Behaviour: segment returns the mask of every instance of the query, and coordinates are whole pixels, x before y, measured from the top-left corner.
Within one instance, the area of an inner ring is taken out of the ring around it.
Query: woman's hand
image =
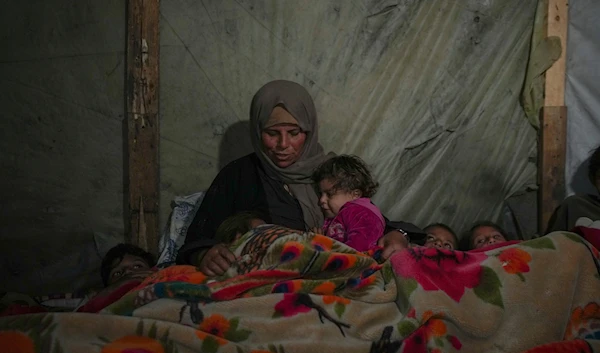
[[[217,244],[208,250],[201,260],[199,267],[202,272],[208,276],[212,276],[221,275],[226,272],[229,268],[236,260],[235,256],[227,247],[222,244]]]
[[[409,243],[407,239],[404,234],[397,230],[395,230],[385,234],[385,235],[378,240],[378,245],[384,248],[381,255],[384,260],[387,260],[394,253],[401,250],[405,249],[409,247]]]
[[[315,227],[311,229],[311,233],[312,231],[313,233],[322,235],[324,234],[322,228],[318,227]]]

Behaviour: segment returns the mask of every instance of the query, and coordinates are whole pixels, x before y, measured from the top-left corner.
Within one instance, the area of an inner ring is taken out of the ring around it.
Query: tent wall
[[[95,1],[91,0],[76,1],[47,0],[43,1],[9,1],[0,12],[3,31],[0,37],[0,105],[2,109],[0,124],[0,163],[2,167],[0,231],[0,290],[46,294],[58,291],[73,291],[99,282],[99,253],[94,241],[106,236],[113,243],[123,239],[123,124],[124,98],[125,2],[116,0]]]
[[[588,179],[588,163],[591,152],[600,145],[600,21],[600,2],[593,0],[571,0],[569,8],[569,21],[567,55],[567,73],[565,97],[569,116],[567,123],[567,134],[566,187],[568,195],[575,193],[597,193]]]
[[[306,86],[315,99],[320,117],[320,137],[326,150],[360,155],[370,164],[382,187],[374,200],[389,217],[424,224],[436,221],[446,222],[459,229],[478,218],[496,219],[506,198],[535,184],[536,134],[526,120],[518,101],[525,69],[536,0],[336,1],[169,0],[161,2],[161,66],[160,103],[161,227],[165,225],[172,197],[207,189],[220,167],[249,151],[247,116],[252,95],[264,82],[279,78],[294,80]],[[80,289],[98,282],[98,262],[106,247],[123,239],[124,223],[124,83],[126,2],[113,0],[68,2],[56,0],[25,2],[12,0],[0,14],[5,27],[0,58],[1,121],[2,205],[0,248],[2,289],[40,294]]]
[[[422,226],[430,222],[446,222],[460,230],[477,219],[496,219],[506,198],[535,184],[536,132],[528,123],[518,102],[524,76],[536,4],[536,0],[446,1],[319,1],[195,1],[174,0],[161,2],[161,203],[163,224],[173,197],[206,189],[219,169],[229,161],[250,152],[247,128],[249,106],[252,96],[261,85],[272,79],[288,79],[304,84],[315,99],[320,118],[320,139],[326,150],[359,155],[371,165],[381,187],[374,199],[388,217],[414,222]]]

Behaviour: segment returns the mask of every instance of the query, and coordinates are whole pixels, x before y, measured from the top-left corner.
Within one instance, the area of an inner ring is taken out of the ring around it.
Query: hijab
[[[266,84],[259,89],[253,98],[250,110],[250,125],[251,141],[255,152],[269,177],[280,180],[287,184],[294,197],[299,201],[303,214],[305,224],[310,227],[320,227],[323,223],[323,215],[318,203],[318,197],[314,189],[311,177],[314,170],[329,157],[324,154],[322,146],[318,142],[318,126],[316,110],[312,98],[305,88],[294,82],[282,80],[276,80]],[[306,133],[306,139],[299,159],[291,165],[285,168],[280,168],[264,153],[261,134],[265,126],[278,122],[269,121],[270,114],[276,106],[281,106],[295,118],[299,127]]]

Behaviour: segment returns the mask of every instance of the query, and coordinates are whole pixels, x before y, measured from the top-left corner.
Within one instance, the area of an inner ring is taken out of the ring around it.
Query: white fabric
[[[568,111],[567,153],[565,170],[567,196],[577,193],[596,193],[587,176],[588,160],[590,155],[600,144],[600,0],[572,0],[569,4],[569,21],[567,51],[567,71],[565,101]]]
[[[506,198],[527,186],[535,186],[536,164],[536,131],[529,124],[518,101],[523,82],[536,4],[537,0],[391,1],[335,1],[331,0],[263,1],[224,0],[218,1],[169,0],[161,2],[161,149],[162,217],[166,218],[169,203],[173,196],[207,188],[219,169],[231,158],[249,153],[243,132],[252,96],[265,83],[274,79],[288,79],[303,84],[315,99],[320,123],[320,140],[326,151],[357,154],[369,163],[382,187],[373,200],[387,217],[416,223],[421,226],[431,222],[445,222],[461,231],[477,219],[496,219]]]
[[[580,227],[579,226],[591,228],[600,229],[600,220],[595,220],[595,221],[587,217],[582,217],[578,218],[575,224],[576,227]]]
[[[178,250],[183,246],[188,228],[206,192],[202,191],[191,195],[176,197],[173,202],[174,204],[170,219],[159,241],[159,257],[157,263],[159,265],[175,261],[176,259]]]

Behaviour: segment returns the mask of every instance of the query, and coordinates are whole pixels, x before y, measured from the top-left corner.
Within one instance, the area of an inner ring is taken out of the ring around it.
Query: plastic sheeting
[[[516,192],[535,185],[536,134],[518,102],[523,83],[537,0],[395,1],[267,1],[231,0],[215,1],[172,0],[161,2],[161,223],[166,223],[170,202],[174,197],[206,189],[220,168],[232,159],[251,152],[246,124],[251,97],[262,84],[273,79],[288,79],[304,84],[315,99],[320,121],[320,139],[326,150],[359,155],[370,164],[381,186],[374,200],[388,217],[413,222],[422,226],[432,222],[445,222],[460,230],[477,219],[497,219],[505,199]]]
[[[1,180],[0,201],[0,291],[16,291],[39,295],[61,292],[72,292],[101,284],[99,272],[101,255],[95,247],[94,233],[102,233],[115,242],[122,241],[125,222],[123,188],[124,181],[123,134],[126,25],[126,2],[119,0],[87,0],[68,2],[61,0],[40,1],[3,1],[0,18],[3,28],[0,39],[0,149]]]
[[[569,7],[569,21],[567,51],[567,72],[565,98],[565,102],[568,108],[567,132],[566,181],[566,188],[568,195],[576,193],[597,193],[588,179],[588,163],[590,155],[600,144],[600,21],[600,3],[596,0],[571,0]]]

